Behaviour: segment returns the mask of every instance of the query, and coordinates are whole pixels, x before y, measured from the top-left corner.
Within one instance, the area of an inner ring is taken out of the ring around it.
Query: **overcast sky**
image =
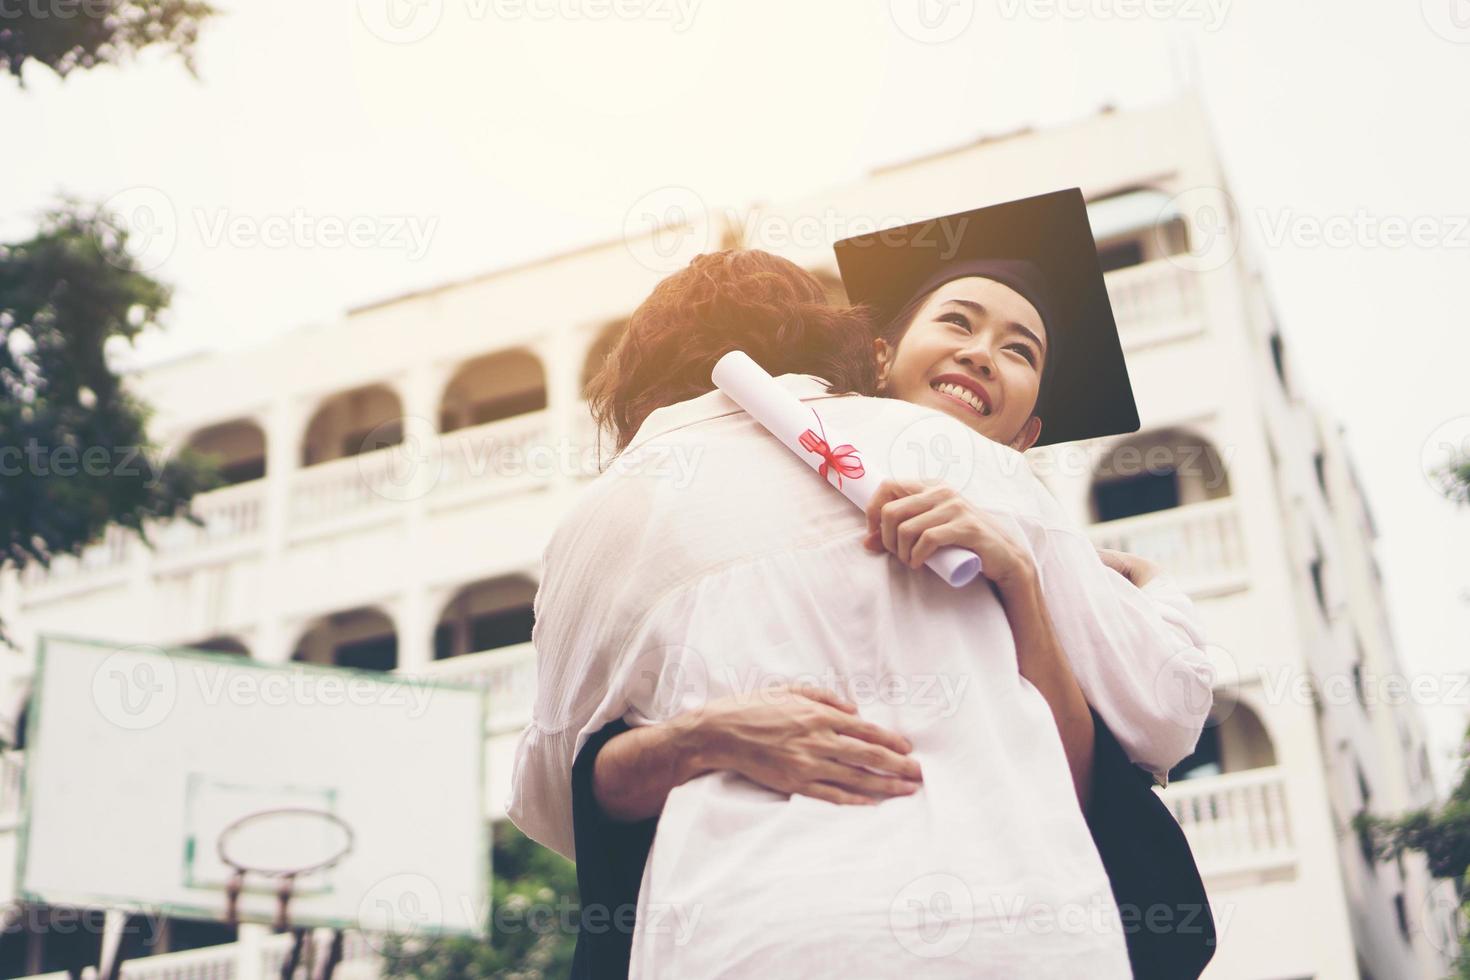
[[[1466,161],[1470,159],[1470,18],[1455,15],[1462,0],[1254,0],[834,0],[804,4],[781,0],[215,0],[228,13],[207,27],[198,51],[199,81],[162,52],[62,80],[32,65],[25,90],[0,81],[0,119],[9,144],[0,156],[0,240],[26,234],[38,209],[69,193],[146,216],[162,206],[176,217],[151,254],[153,273],[178,288],[168,331],[141,346],[148,362],[192,349],[239,347],[387,296],[619,235],[637,199],[670,183],[694,188],[715,207],[781,200],[858,178],[870,168],[1022,125],[1046,126],[1087,116],[1105,102],[1127,107],[1163,101],[1193,82],[1204,96],[1249,242],[1264,267],[1307,394],[1343,422],[1382,532],[1380,548],[1398,644],[1411,672],[1432,675],[1441,694],[1427,709],[1442,781],[1466,718],[1470,693],[1449,682],[1470,660],[1470,512],[1442,501],[1422,473],[1425,448],[1470,438],[1470,350],[1460,298],[1470,270]],[[269,235],[272,218],[294,218],[287,242],[230,238],[232,218]],[[364,219],[355,243],[331,240],[331,220]],[[1315,227],[1347,238],[1324,243],[1305,237]],[[1393,242],[1395,220],[1418,231],[1405,242]]]

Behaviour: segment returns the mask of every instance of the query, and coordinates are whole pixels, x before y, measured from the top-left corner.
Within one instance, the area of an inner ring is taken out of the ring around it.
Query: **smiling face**
[[[1041,432],[1041,419],[1034,415],[1049,341],[1039,313],[1021,294],[996,280],[966,276],[940,285],[918,308],[896,346],[882,339],[874,340],[882,394],[945,411],[988,438],[1023,452],[1035,443]]]

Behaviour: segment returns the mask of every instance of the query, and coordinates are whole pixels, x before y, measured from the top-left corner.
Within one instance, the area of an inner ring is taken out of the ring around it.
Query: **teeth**
[[[991,410],[970,390],[953,383],[940,383],[932,386],[937,391],[959,398],[983,416],[988,416]]]

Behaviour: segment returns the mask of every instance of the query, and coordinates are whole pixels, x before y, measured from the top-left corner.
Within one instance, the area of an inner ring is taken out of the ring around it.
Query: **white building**
[[[1361,808],[1388,815],[1433,801],[1423,726],[1412,705],[1377,697],[1379,678],[1403,673],[1383,606],[1370,513],[1335,427],[1301,399],[1281,332],[1241,235],[1200,105],[1190,99],[1154,109],[1103,113],[1062,129],[1015,133],[899,165],[808,200],[734,213],[710,211],[690,227],[592,248],[355,309],[338,323],[301,330],[243,353],[182,359],[135,376],[136,390],[157,409],[154,438],[219,454],[234,484],[195,499],[206,528],[179,523],[159,529],[156,552],[119,532],[48,574],[8,571],[0,585],[0,614],[26,651],[47,630],[235,651],[270,662],[307,661],[477,679],[493,690],[488,811],[500,816],[516,733],[526,720],[535,677],[529,618],[542,547],[559,514],[597,468],[582,390],[623,320],[667,270],[724,240],[781,253],[836,282],[829,238],[1073,185],[1087,194],[1144,425],[1139,434],[1029,453],[1036,471],[1101,544],[1157,558],[1189,588],[1208,624],[1220,663],[1214,724],[1162,793],[1189,835],[1213,902],[1221,944],[1207,976],[1219,980],[1438,978],[1455,944],[1453,917],[1418,856],[1370,866],[1348,821]],[[232,945],[139,960],[127,975],[157,977],[240,954]],[[0,806],[13,815],[23,753],[9,755]],[[37,971],[39,941],[32,940],[25,966]],[[670,190],[670,207],[694,196]]]

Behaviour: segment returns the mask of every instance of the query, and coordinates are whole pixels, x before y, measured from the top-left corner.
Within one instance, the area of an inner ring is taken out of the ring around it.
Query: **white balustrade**
[[[306,467],[293,475],[290,491],[289,523],[294,530],[338,518],[398,506],[411,490],[409,482],[416,466],[423,465],[421,451],[399,444]]]
[[[453,431],[438,437],[439,474],[434,486],[436,492],[450,492],[468,486],[496,489],[519,488],[525,480],[545,480],[557,475],[561,467],[580,465],[575,453],[562,451],[551,443],[551,417],[546,409]],[[432,459],[425,464],[434,466]]]
[[[191,502],[191,511],[205,523],[202,527],[182,518],[176,519],[149,530],[161,554],[170,555],[185,553],[216,544],[247,539],[259,535],[263,527],[267,482],[259,479],[198,494]]]
[[[1173,327],[1179,328],[1181,332],[1197,323],[1203,308],[1195,273],[1168,259],[1162,259],[1106,273],[1106,286],[1123,341],[1127,345],[1130,339],[1129,334],[1143,331],[1151,335]]]
[[[536,655],[532,644],[525,643],[512,646],[438,660],[426,666],[417,676],[475,686],[488,690],[489,727],[492,733],[512,731],[524,726],[529,719],[536,688]]]
[[[1292,863],[1296,858],[1289,820],[1284,776],[1279,767],[1273,766],[1225,774],[1177,781],[1158,791],[1173,813],[1187,837],[1202,875],[1265,869]]]
[[[1233,498],[1222,498],[1092,525],[1088,530],[1092,541],[1098,547],[1129,552],[1154,561],[1175,578],[1186,591],[1199,594],[1228,591],[1248,584],[1248,568],[1238,504]]]
[[[120,980],[233,980],[244,972],[241,968],[241,957],[249,954],[249,945],[237,942],[179,952],[148,956],[126,961],[120,967]],[[294,940],[290,933],[266,935],[254,953],[260,958],[258,975],[269,980],[279,977]],[[347,931],[343,936],[342,966],[377,960],[378,954],[366,937],[355,931]],[[298,976],[305,977],[305,968],[298,968]],[[364,971],[352,971],[360,976]],[[339,968],[338,974],[348,972]]]
[[[29,588],[41,588],[54,583],[86,581],[110,571],[121,570],[130,557],[136,535],[133,530],[114,524],[108,526],[100,539],[84,548],[79,555],[60,555],[53,558],[48,569],[35,562],[29,563],[21,573],[21,581]]]

